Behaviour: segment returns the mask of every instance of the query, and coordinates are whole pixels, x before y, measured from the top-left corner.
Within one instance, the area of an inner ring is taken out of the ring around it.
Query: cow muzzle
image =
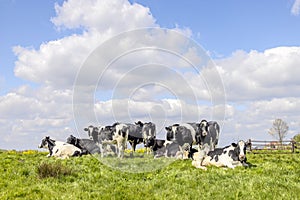
[[[203,131],[202,134],[203,137],[208,135],[207,131]]]
[[[245,155],[239,155],[239,159],[240,161],[244,161],[246,157]]]

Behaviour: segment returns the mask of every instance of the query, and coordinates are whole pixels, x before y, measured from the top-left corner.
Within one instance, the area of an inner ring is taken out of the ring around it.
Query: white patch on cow
[[[246,159],[245,158],[245,154],[244,150],[245,146],[245,142],[241,140],[241,141],[238,142],[238,145],[240,149],[239,159],[242,160]]]
[[[175,134],[178,126],[172,126],[172,130],[174,141],[175,139]]]
[[[68,158],[73,155],[76,151],[81,153],[82,151],[78,147],[74,146],[74,145],[59,141],[55,141],[55,146],[53,148],[52,152],[53,152],[51,156],[52,156],[63,159]]]
[[[124,150],[126,149],[126,145],[129,133],[129,130],[127,125],[125,124],[119,124],[117,125],[116,126],[116,131],[114,135],[113,133],[113,141],[114,139],[117,143],[117,145],[118,157],[123,158],[124,154]],[[125,137],[123,137],[122,131],[125,130],[126,130]]]

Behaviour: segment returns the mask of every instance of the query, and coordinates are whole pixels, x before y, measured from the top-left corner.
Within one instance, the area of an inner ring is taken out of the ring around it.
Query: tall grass
[[[58,178],[62,176],[68,176],[73,174],[74,173],[74,169],[70,167],[68,167],[59,162],[55,163],[50,163],[44,162],[39,165],[38,164],[37,170],[37,174],[39,178],[46,178],[51,177]]]
[[[239,167],[234,170],[210,167],[205,171],[194,168],[189,160],[176,160],[162,159],[154,160],[149,156],[137,153],[133,159],[128,156],[122,160],[110,157],[99,160],[92,156],[75,157],[65,160],[60,160],[53,158],[46,158],[46,153],[36,152],[26,153],[14,151],[0,151],[0,199],[300,199],[300,154],[247,154],[248,160],[253,166],[247,168]],[[46,175],[54,171],[59,168],[57,175]],[[41,179],[40,169],[45,170]],[[69,171],[64,174],[64,170]]]

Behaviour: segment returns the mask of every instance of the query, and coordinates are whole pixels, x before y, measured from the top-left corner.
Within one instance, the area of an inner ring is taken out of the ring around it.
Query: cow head
[[[144,125],[145,124],[140,121],[137,122],[135,122],[135,126],[136,125],[142,128]]]
[[[37,147],[42,148],[48,149],[49,147],[49,145],[54,146],[55,144],[55,140],[50,139],[49,135],[48,137],[47,135],[42,141],[40,145]]]
[[[146,147],[150,147],[154,146],[155,142],[155,138],[154,137],[150,137],[145,139],[144,140],[144,146]]]
[[[92,139],[96,139],[96,135],[97,136],[99,131],[98,127],[95,127],[91,125],[86,128],[84,128],[84,131],[87,131],[88,133],[89,138]]]
[[[233,143],[232,144],[233,148],[234,146],[234,151],[237,156],[238,156],[238,160],[242,162],[245,161],[246,161],[246,150],[248,143],[247,143],[242,140],[240,140],[237,144]]]
[[[77,138],[72,135],[70,135],[67,139],[67,143],[75,145]]]
[[[204,119],[200,122],[199,127],[201,133],[201,137],[202,135],[203,137],[207,135],[208,133],[208,124],[207,120]]]
[[[171,126],[165,127],[166,131],[167,131],[166,136],[168,141],[171,141],[176,139],[175,136],[177,129],[179,125],[180,124],[174,124]]]
[[[47,149],[48,148],[48,144],[47,140],[51,138],[48,136],[46,136],[42,141],[40,145],[39,144],[38,148],[46,148]]]

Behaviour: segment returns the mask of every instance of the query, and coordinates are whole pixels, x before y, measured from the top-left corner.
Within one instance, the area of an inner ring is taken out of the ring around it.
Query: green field
[[[45,157],[46,152],[28,151],[21,152],[13,151],[0,151],[0,199],[124,199],[300,199],[300,154],[248,154],[247,157],[252,166],[248,168],[239,167],[233,170],[231,169],[225,170],[221,168],[209,167],[207,171],[194,168],[189,160],[154,159],[147,155],[139,154],[134,158],[125,158],[121,160],[114,158],[105,158],[100,161],[96,157],[86,156],[62,160]]]

